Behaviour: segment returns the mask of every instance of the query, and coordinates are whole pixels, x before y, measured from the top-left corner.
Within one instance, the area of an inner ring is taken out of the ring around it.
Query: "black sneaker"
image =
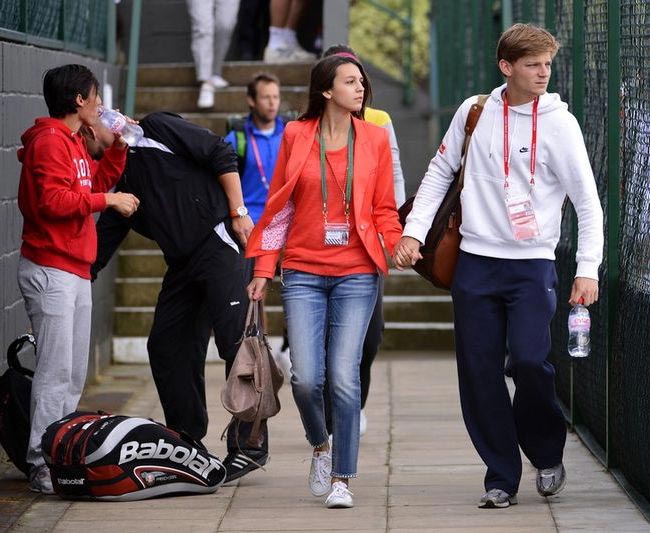
[[[227,472],[224,483],[230,482],[266,465],[270,460],[269,454],[263,451],[244,450],[244,453],[238,451],[234,452],[229,452],[223,462]]]

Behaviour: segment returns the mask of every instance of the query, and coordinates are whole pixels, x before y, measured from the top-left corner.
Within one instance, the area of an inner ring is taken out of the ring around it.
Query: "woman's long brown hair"
[[[334,79],[338,68],[343,64],[350,63],[358,67],[362,76],[362,84],[364,88],[362,107],[360,111],[351,114],[359,119],[363,119],[365,108],[367,104],[371,101],[372,95],[370,82],[361,64],[353,59],[352,57],[339,55],[332,55],[322,59],[312,67],[310,80],[308,106],[307,109],[297,120],[306,120],[321,117],[325,111],[326,99],[322,93],[333,88]]]

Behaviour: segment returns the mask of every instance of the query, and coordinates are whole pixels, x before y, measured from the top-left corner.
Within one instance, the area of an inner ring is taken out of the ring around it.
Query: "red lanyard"
[[[264,168],[261,159],[257,143],[253,132],[251,128],[249,136],[253,151],[256,162],[262,183],[267,190],[269,190],[269,184],[266,178]]]
[[[504,171],[505,177],[504,186],[505,190],[509,188],[509,161],[510,157],[509,134],[509,107],[505,90],[503,94],[504,112],[504,116],[503,120],[504,124]],[[536,97],[533,102],[532,119],[531,159],[530,162],[530,181],[531,189],[535,184],[536,156],[537,132],[537,122],[539,97]]]

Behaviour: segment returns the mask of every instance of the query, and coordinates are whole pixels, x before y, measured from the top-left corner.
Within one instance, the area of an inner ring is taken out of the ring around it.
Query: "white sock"
[[[269,26],[269,36],[268,47],[272,49],[278,49],[286,47],[284,36],[284,28]]]
[[[295,48],[299,46],[296,36],[296,31],[290,28],[286,27],[283,30],[285,47],[290,48]]]

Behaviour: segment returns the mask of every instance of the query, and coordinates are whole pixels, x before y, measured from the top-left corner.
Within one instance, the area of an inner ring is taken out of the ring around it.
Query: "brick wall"
[[[17,336],[29,330],[29,324],[17,284],[16,273],[21,241],[22,219],[17,203],[17,193],[20,169],[16,153],[21,144],[20,136],[33,122],[36,117],[48,115],[42,95],[42,76],[45,70],[65,63],[81,63],[89,67],[102,83],[105,69],[108,81],[112,84],[115,96],[119,90],[120,70],[114,66],[73,54],[0,41],[0,356],[0,373],[6,369],[5,350],[9,343]],[[89,379],[93,377],[101,367],[110,362],[114,273],[109,270],[102,274],[101,279],[93,285],[93,331],[90,355]]]

